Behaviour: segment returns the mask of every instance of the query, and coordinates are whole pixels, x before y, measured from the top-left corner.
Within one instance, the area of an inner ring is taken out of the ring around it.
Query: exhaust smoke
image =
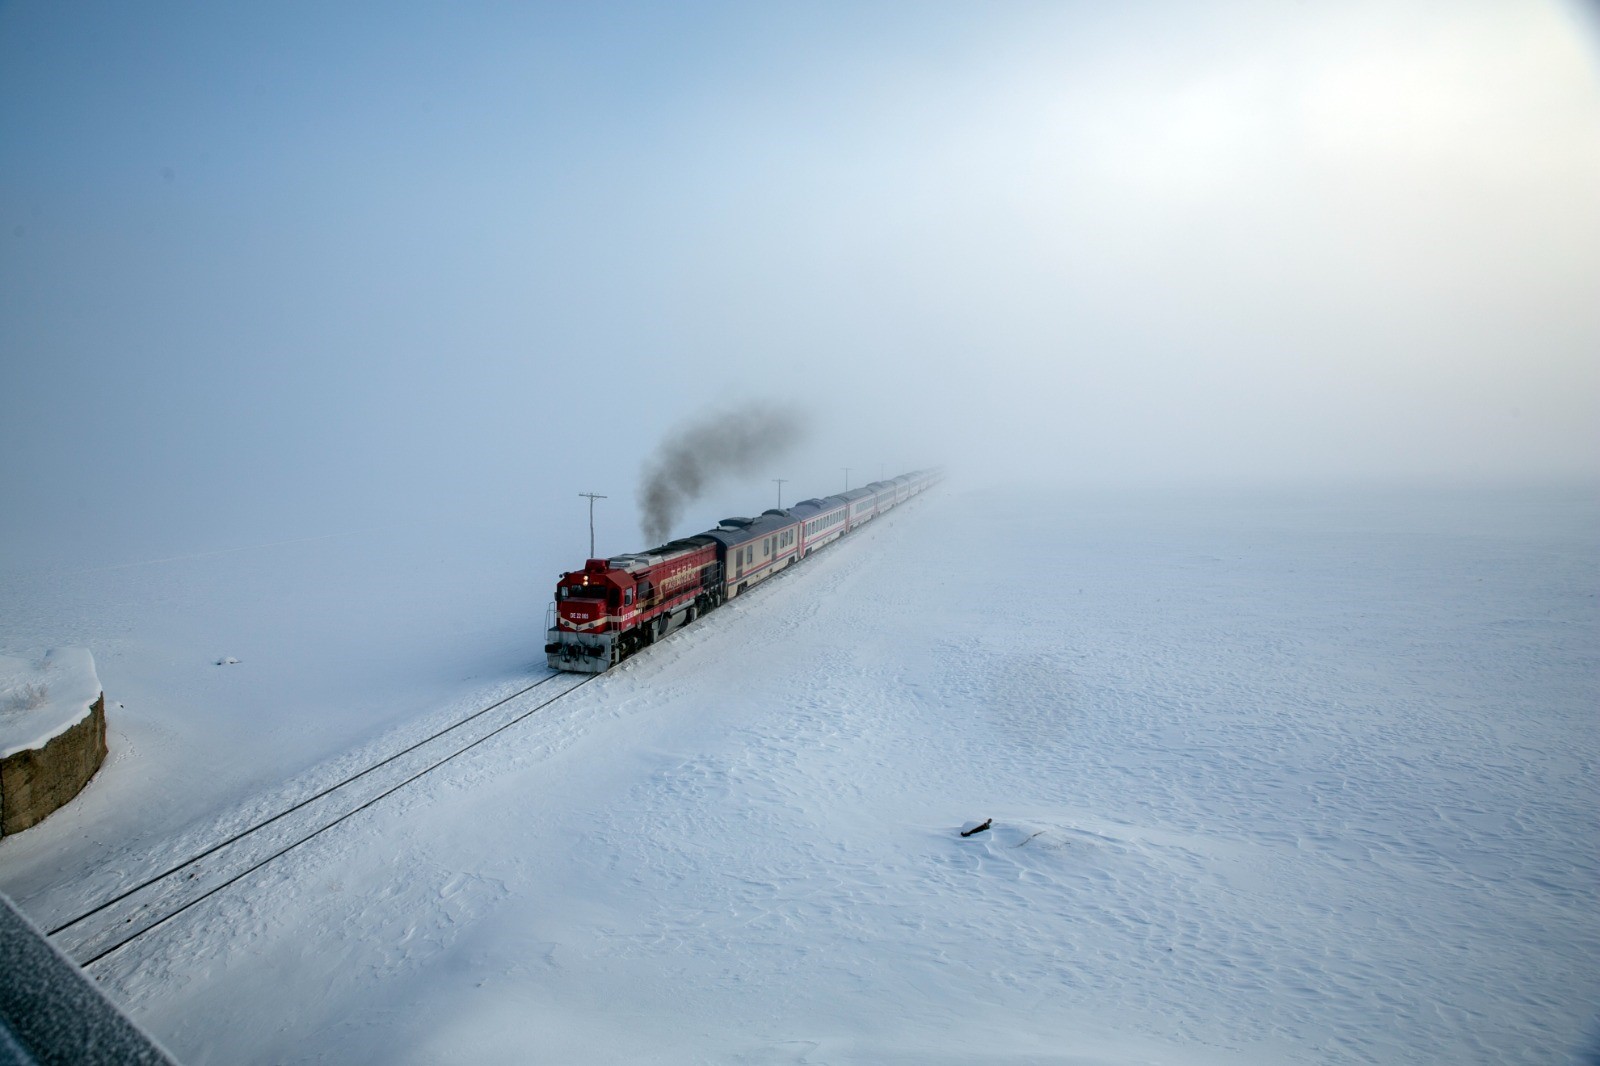
[[[643,536],[650,545],[665,541],[685,507],[718,483],[731,476],[756,473],[766,463],[788,451],[804,437],[807,420],[797,407],[778,404],[755,404],[710,417],[680,429],[667,437],[643,470],[638,495]]]

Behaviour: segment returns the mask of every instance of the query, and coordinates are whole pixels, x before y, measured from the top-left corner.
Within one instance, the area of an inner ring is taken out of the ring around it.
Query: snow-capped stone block
[[[77,795],[103,763],[107,751],[104,698],[90,651],[82,648],[53,649],[37,659],[0,656],[0,836],[31,827]]]

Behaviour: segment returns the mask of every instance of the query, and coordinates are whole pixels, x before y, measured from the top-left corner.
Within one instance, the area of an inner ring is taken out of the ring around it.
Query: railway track
[[[277,859],[603,675],[577,675],[552,671],[549,675],[352,774],[273,815],[231,834],[187,859],[133,885],[46,932],[55,945],[82,967],[92,966]],[[532,693],[557,680],[567,682],[527,700]]]
[[[382,759],[279,812],[229,836],[189,858],[126,889],[47,932],[53,943],[81,966],[91,966],[303,844],[600,677],[553,673]],[[553,691],[538,691],[559,679],[576,683],[553,685]]]

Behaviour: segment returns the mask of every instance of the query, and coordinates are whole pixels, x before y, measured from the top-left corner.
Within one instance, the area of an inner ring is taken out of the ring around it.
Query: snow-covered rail
[[[83,967],[93,964],[290,851],[555,702],[596,678],[553,673],[376,762],[282,811],[229,836],[201,852],[129,888],[47,932],[55,944]],[[522,699],[557,678],[569,681],[551,696],[541,692],[531,707]]]

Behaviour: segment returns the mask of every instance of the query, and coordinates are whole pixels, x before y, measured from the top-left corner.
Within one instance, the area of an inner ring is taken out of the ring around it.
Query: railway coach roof
[[[706,531],[703,536],[711,538],[729,547],[742,545],[794,525],[797,520],[785,514],[775,515],[769,513],[752,519],[741,519],[742,525],[729,526],[729,520],[724,520],[722,525],[715,529]]]
[[[835,509],[843,504],[838,501],[831,502],[820,499],[809,499],[793,505],[789,510],[797,518],[808,518],[815,514],[825,511]]]

